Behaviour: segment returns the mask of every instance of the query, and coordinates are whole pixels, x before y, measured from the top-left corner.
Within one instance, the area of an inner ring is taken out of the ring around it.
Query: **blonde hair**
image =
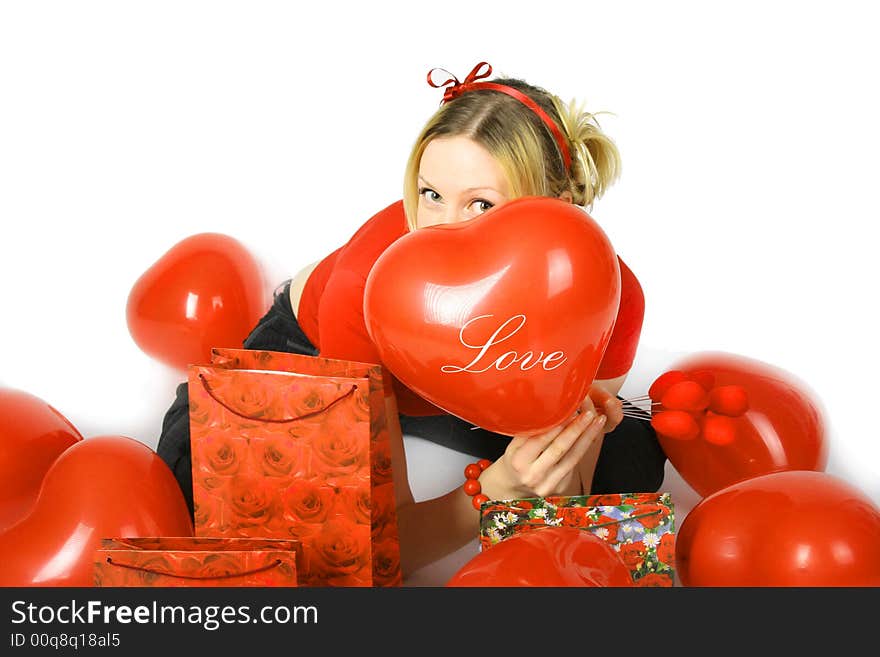
[[[615,143],[603,132],[595,117],[573,101],[567,105],[546,90],[515,79],[497,79],[492,82],[514,88],[529,96],[546,112],[562,131],[570,151],[572,163],[567,171],[562,154],[550,130],[539,116],[520,101],[502,92],[484,89],[468,91],[442,106],[426,124],[414,145],[407,163],[404,179],[404,206],[410,230],[414,230],[418,205],[418,171],[425,148],[431,140],[442,137],[467,136],[483,146],[497,161],[507,177],[513,198],[524,196],[543,196],[558,197],[566,192],[570,193],[574,203],[589,209],[595,199],[600,198],[620,174],[620,155]]]

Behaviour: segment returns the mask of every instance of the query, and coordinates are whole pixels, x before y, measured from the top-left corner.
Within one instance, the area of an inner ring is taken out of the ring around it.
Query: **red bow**
[[[454,99],[466,91],[487,89],[504,93],[518,100],[538,115],[550,131],[558,146],[566,170],[571,169],[571,153],[566,139],[553,119],[533,100],[525,94],[512,87],[491,82],[477,82],[492,74],[492,67],[486,62],[480,62],[472,69],[462,83],[447,70],[440,68],[430,69],[427,75],[428,84],[435,88],[446,87],[441,104]],[[439,85],[433,81],[432,74],[439,69],[451,77]]]
[[[447,102],[453,100],[466,91],[473,84],[478,80],[486,78],[490,76],[492,72],[492,67],[486,62],[479,62],[466,77],[463,82],[459,81],[453,74],[446,70],[441,68],[435,68],[430,70],[427,75],[427,80],[429,85],[435,88],[446,87],[443,98],[443,102]],[[439,84],[433,82],[432,75],[436,71],[442,71],[451,77],[444,82]],[[485,72],[480,71],[486,66]]]

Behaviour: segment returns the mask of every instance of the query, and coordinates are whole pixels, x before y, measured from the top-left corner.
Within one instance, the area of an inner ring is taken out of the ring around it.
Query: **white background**
[[[876,23],[863,3],[685,2],[480,2],[396,3],[176,2],[29,2],[0,4],[0,384],[37,394],[67,416],[85,436],[122,433],[155,447],[164,412],[182,376],[149,359],[131,340],[125,321],[126,297],[137,278],[177,241],[202,231],[223,232],[243,242],[264,266],[266,291],[339,245],[371,214],[400,196],[404,163],[418,130],[436,108],[441,94],[424,83],[427,70],[438,65],[463,77],[477,61],[488,60],[499,74],[516,76],[614,114],[599,117],[622,151],[623,177],[591,212],[642,281],[648,306],[639,355],[624,394],[639,395],[677,356],[718,349],[772,363],[808,383],[828,416],[831,471],[880,501],[880,450],[873,403],[877,376],[878,184],[880,143]],[[461,483],[460,465],[471,460],[410,438],[411,479],[417,496],[439,493]],[[673,490],[681,519],[697,499],[669,467],[665,489]],[[443,583],[453,565],[415,578],[419,583]]]

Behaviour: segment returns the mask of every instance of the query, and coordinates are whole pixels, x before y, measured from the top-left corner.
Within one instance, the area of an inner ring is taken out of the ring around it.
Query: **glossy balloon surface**
[[[662,429],[663,418],[653,422],[660,442],[671,463],[684,480],[698,493],[704,497],[733,483],[764,474],[789,470],[825,470],[828,451],[824,416],[819,401],[811,390],[793,375],[766,363],[734,354],[711,352],[692,355],[675,364],[674,370],[689,376],[709,372],[715,381],[709,393],[711,408],[692,414],[700,429],[697,434],[686,432],[679,435]],[[742,413],[733,417],[717,414],[713,409],[729,414]],[[661,405],[654,420],[666,410]]]
[[[58,411],[40,398],[20,390],[0,387],[0,533],[19,520],[29,512],[36,498],[46,472],[59,455],[70,446],[83,439],[77,429]]]
[[[700,501],[683,520],[676,543],[676,566],[682,585],[691,586],[880,586],[880,509],[864,493],[835,476],[816,471],[786,471],[760,476],[731,485]]]
[[[131,438],[120,436],[98,436],[85,439],[65,450],[49,469],[31,513],[0,535],[0,586],[93,586],[93,555],[102,538],[193,536],[193,528],[190,515],[178,483],[167,465],[147,446]]]
[[[138,279],[129,294],[126,311],[128,328],[135,342],[146,354],[178,370],[185,370],[188,365],[210,363],[210,350],[215,347],[239,348],[267,309],[262,276],[259,265],[245,247],[235,239],[222,234],[204,233],[186,238],[171,248]]]
[[[460,569],[446,584],[450,587],[633,587],[632,576],[620,556],[609,543],[587,531],[571,527],[551,527],[522,532],[505,539],[480,553]]]
[[[620,296],[620,274],[617,256],[603,231],[582,209],[554,198],[518,198],[469,221],[425,228],[403,235],[380,256],[367,279],[364,310],[367,327],[384,364],[407,386],[438,407],[486,429],[506,434],[536,433],[567,421],[587,394],[608,343],[617,313]]]

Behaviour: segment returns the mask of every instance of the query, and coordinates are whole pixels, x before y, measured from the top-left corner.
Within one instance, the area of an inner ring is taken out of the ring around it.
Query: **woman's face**
[[[419,196],[416,223],[418,228],[463,221],[476,217],[491,208],[510,200],[510,192],[507,180],[500,166],[486,149],[468,137],[457,136],[432,139],[425,148],[420,162],[418,178]]]

